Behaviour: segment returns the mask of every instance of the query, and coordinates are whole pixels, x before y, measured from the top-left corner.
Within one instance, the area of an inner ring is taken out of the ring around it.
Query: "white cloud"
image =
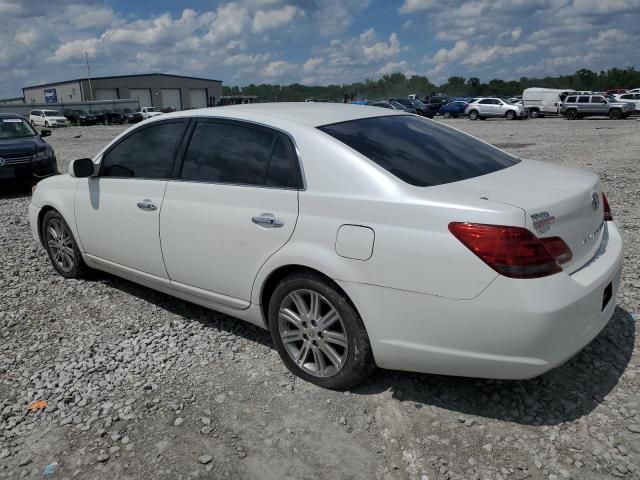
[[[294,65],[286,61],[280,60],[270,62],[270,63],[263,68],[260,73],[265,77],[272,79],[279,78],[293,71],[295,67]]]
[[[388,42],[378,42],[370,46],[363,45],[363,49],[364,55],[369,59],[374,61],[394,56],[401,52],[401,46],[396,33],[395,32],[390,35]],[[373,28],[369,31],[373,32]]]
[[[261,64],[267,62],[271,56],[271,53],[251,54],[247,54],[243,53],[226,57],[223,62],[225,65],[238,67],[245,66]]]
[[[77,60],[84,60],[86,51],[91,56],[95,56],[98,43],[98,39],[75,40],[64,44],[57,48],[52,59],[53,62],[63,62],[74,59]]]
[[[351,24],[354,18],[356,18],[370,5],[370,0],[320,0],[318,9],[313,16],[318,32],[324,36],[337,35],[343,33]]]
[[[403,4],[400,9],[400,13],[412,13],[424,10],[431,9],[438,6],[439,0],[406,0]]]
[[[291,5],[288,5],[279,10],[264,11],[260,10],[256,12],[253,20],[252,29],[254,33],[261,33],[265,31],[283,27],[290,23],[298,16],[303,15],[303,12],[296,7]]]
[[[308,74],[316,70],[324,61],[324,59],[320,57],[311,57],[304,63],[303,68],[304,73]]]

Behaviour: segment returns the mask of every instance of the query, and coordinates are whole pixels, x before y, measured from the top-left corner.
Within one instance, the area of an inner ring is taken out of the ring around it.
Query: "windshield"
[[[400,115],[361,119],[323,126],[318,128],[347,145],[408,184],[421,187],[434,186],[468,179],[498,171],[520,162],[520,160],[492,146],[447,126],[412,115]]]
[[[6,139],[26,137],[36,136],[37,134],[33,128],[24,119],[18,118],[2,118],[0,121],[0,139]]]
[[[48,117],[50,117],[61,116],[61,115],[58,111],[48,110],[43,110],[44,115]]]
[[[412,100],[411,99],[411,103],[419,108],[421,108],[425,107],[425,104],[419,100],[414,100],[416,99]]]

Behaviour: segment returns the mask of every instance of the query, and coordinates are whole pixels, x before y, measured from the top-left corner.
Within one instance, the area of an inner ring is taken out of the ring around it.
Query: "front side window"
[[[180,178],[184,180],[218,183],[289,188],[297,188],[300,184],[299,168],[290,141],[285,136],[270,130],[237,124],[205,121],[200,121],[196,126],[185,155]]]
[[[101,164],[100,177],[128,177],[154,179],[171,178],[176,151],[183,134],[185,125],[184,121],[177,121],[158,124],[136,130],[106,153]]]
[[[484,99],[486,100],[482,100],[478,103],[483,104],[493,104],[493,101],[490,99]]]
[[[578,98],[578,103],[589,103],[590,97],[586,96],[582,96]]]
[[[591,98],[591,103],[601,103],[605,100],[604,97],[600,96],[594,96],[592,97]]]
[[[431,122],[416,116],[399,115],[362,119],[321,126],[320,130],[335,138],[377,164],[406,183],[421,187],[433,186],[460,181],[491,173],[519,163],[520,160],[494,147],[463,133],[435,122]]]

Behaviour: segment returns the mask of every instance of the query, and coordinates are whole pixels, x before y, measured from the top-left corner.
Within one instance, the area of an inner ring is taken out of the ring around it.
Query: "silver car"
[[[567,119],[572,120],[590,116],[607,116],[611,119],[617,120],[626,118],[634,112],[635,104],[616,100],[612,97],[598,94],[593,94],[589,95],[569,95],[565,100],[560,111]]]
[[[514,104],[499,98],[480,98],[469,104],[464,113],[472,120],[491,118],[505,118],[509,120],[514,120],[528,117],[528,112],[523,106]]]

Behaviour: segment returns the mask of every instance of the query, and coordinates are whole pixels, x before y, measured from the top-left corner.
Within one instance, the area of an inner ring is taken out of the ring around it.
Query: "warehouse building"
[[[139,101],[139,107],[152,106],[160,109],[171,107],[180,110],[214,106],[222,95],[222,82],[218,80],[157,73],[148,74],[87,78],[78,79],[26,87],[22,89],[25,103],[30,104],[58,104],[104,100],[130,99]]]

